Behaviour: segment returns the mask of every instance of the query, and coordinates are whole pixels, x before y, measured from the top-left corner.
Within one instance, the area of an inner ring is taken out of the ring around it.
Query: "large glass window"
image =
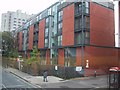
[[[46,27],[50,26],[49,25],[49,18],[46,18]]]
[[[48,37],[48,28],[46,28],[45,31],[45,37]]]
[[[45,39],[45,47],[48,47],[48,39]]]
[[[58,33],[61,34],[62,32],[62,22],[58,24]]]
[[[75,6],[75,12],[76,14],[80,14],[82,11],[82,3],[76,3]]]
[[[39,29],[39,23],[36,23],[34,26],[34,31],[38,31]]]
[[[88,38],[90,37],[90,33],[89,32],[85,32],[85,37]]]
[[[75,44],[78,44],[76,45],[81,44],[82,44],[82,33],[78,32],[80,33],[75,33]]]
[[[85,44],[89,44],[90,42],[90,33],[91,32],[87,31],[85,33]]]
[[[61,21],[62,20],[63,12],[64,11],[59,11],[58,14],[58,21]]]
[[[62,35],[58,36],[58,46],[61,46],[62,44]]]
[[[56,49],[52,49],[52,51],[51,55],[52,53],[51,58],[52,56],[51,61],[51,65],[58,65],[58,50]]]
[[[40,64],[42,65],[46,65],[46,51],[44,50],[40,50]]]
[[[75,66],[76,64],[76,49],[74,48],[65,48],[65,66],[67,67],[71,66]]]
[[[89,17],[87,16],[85,16],[85,27],[89,29],[90,27]]]
[[[86,12],[88,15],[89,11],[89,2],[84,2],[83,9],[85,14]]]
[[[52,11],[51,10],[53,9],[49,8],[48,11],[48,15],[52,15]]]
[[[80,17],[76,17],[75,20],[75,29],[76,31],[81,29],[82,27],[82,18]]]

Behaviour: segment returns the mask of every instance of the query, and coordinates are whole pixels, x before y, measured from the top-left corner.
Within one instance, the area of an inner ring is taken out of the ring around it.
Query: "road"
[[[2,72],[2,88],[37,88],[33,85],[32,85],[29,83],[18,77],[7,71],[3,69]]]

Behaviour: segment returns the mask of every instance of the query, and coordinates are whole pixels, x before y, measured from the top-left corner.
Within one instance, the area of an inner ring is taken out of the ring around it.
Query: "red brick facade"
[[[47,50],[46,53],[46,64],[49,65],[50,65],[50,50]]]
[[[19,35],[19,51],[22,51],[22,32],[20,32]]]
[[[40,21],[39,24],[39,29],[38,42],[38,48],[41,49],[39,48],[44,48],[44,35],[45,23],[45,19],[44,19]]]
[[[32,50],[33,48],[33,42],[34,30],[34,25],[31,25],[29,29],[29,33],[28,46],[28,50]]]
[[[63,9],[63,22],[62,35],[62,46],[73,45],[74,45],[74,4],[71,5]]]
[[[114,26],[115,28],[114,23],[114,11],[105,7],[102,6],[95,3],[92,3],[91,1],[90,6],[90,44],[101,46],[110,46],[114,47],[115,43],[115,38],[114,34],[115,32]]]
[[[59,49],[58,52],[58,65],[63,66],[64,66],[64,49]]]

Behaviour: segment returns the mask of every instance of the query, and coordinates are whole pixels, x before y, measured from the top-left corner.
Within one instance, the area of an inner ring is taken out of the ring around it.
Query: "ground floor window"
[[[75,66],[76,64],[76,48],[65,48],[65,54],[64,61],[65,59],[64,64],[66,67],[72,66]]]
[[[40,65],[46,65],[46,50],[40,50]]]

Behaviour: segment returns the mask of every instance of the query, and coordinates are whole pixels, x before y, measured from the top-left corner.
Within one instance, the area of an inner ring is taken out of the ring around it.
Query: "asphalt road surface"
[[[2,70],[2,88],[35,88],[37,87],[25,81],[18,77],[7,71],[3,69]],[[0,75],[1,75],[1,74],[0,73]]]

